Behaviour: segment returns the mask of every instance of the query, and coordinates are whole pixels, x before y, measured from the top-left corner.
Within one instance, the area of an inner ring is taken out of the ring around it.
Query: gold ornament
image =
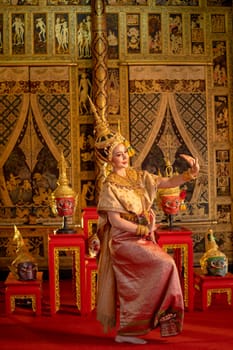
[[[138,226],[137,224],[136,235],[139,236],[144,236],[149,234],[149,230],[148,226],[140,224]]]
[[[29,252],[28,248],[26,246],[22,236],[20,232],[14,224],[14,232],[13,241],[16,245],[16,256],[15,258],[9,267],[10,271],[14,274],[17,279],[26,280],[32,280],[36,279],[37,268],[37,264],[34,258]]]
[[[59,178],[57,183],[58,185],[51,195],[50,204],[52,212],[56,215],[63,217],[63,227],[55,232],[60,233],[72,233],[76,231],[68,228],[67,221],[67,217],[72,216],[74,213],[76,206],[78,196],[73,189],[69,186],[69,182],[66,174],[67,166],[64,155],[62,151],[61,158],[59,164]]]
[[[201,268],[204,274],[206,274],[214,276],[225,276],[228,271],[228,260],[226,256],[223,252],[221,252],[216,242],[212,229],[209,229],[206,234],[206,240],[205,238],[206,244],[206,251],[202,257],[201,256],[200,262]]]
[[[124,144],[127,149],[129,156],[133,156],[135,152],[129,142],[125,137],[121,135],[120,129],[118,123],[118,131],[114,132],[110,130],[108,122],[104,116],[100,117],[90,97],[88,95],[90,105],[94,115],[96,124],[95,123],[95,128],[94,132],[95,136],[95,146],[96,154],[98,158],[105,162],[111,162],[113,149],[119,144]]]

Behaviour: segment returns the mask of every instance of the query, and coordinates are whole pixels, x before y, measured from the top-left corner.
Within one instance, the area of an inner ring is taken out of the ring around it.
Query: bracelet
[[[136,234],[136,235],[141,236],[147,235],[149,232],[149,228],[147,226],[143,225],[139,225],[141,224],[137,225]]]
[[[184,181],[185,182],[186,182],[196,179],[197,176],[196,176],[192,174],[191,173],[189,168],[188,170],[182,173],[182,177]]]

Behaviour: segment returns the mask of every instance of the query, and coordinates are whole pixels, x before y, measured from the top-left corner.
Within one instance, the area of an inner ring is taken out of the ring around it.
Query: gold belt
[[[142,214],[138,215],[131,213],[121,213],[120,216],[124,219],[131,222],[138,224],[144,225],[148,225],[150,221],[150,217],[148,212],[143,212]]]
[[[138,216],[136,214],[126,213],[121,213],[120,216],[124,219],[131,222],[138,223]]]

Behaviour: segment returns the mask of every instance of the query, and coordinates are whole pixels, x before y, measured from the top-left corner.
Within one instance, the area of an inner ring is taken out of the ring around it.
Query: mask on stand
[[[212,276],[224,276],[227,274],[228,270],[228,260],[226,256],[223,252],[221,252],[216,242],[215,238],[213,234],[213,230],[209,229],[207,233],[206,234],[206,251],[205,253],[200,260],[200,262],[201,268],[204,274]]]

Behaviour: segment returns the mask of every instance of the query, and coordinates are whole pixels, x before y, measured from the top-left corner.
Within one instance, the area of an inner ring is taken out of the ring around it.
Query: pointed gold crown
[[[122,143],[127,147],[128,153],[130,157],[134,155],[134,151],[131,146],[128,140],[124,139],[126,138],[121,135],[119,124],[118,127],[118,131],[116,132],[111,131],[108,123],[105,117],[100,117],[90,97],[88,95],[89,102],[95,118],[95,122],[96,122],[94,131],[95,137],[95,147],[96,153],[99,158],[105,162],[110,162],[112,158],[112,151],[118,144]]]
[[[14,226],[14,231],[13,242],[17,243],[16,244],[16,256],[14,260],[11,265],[17,267],[17,266],[19,263],[28,262],[35,262],[35,261],[34,257],[30,254],[28,249],[25,244],[24,240],[20,232],[16,226],[15,224]]]
[[[67,171],[67,165],[63,152],[61,152],[61,156],[60,160],[58,164],[59,170],[59,178],[57,182],[57,186],[53,193],[54,198],[71,197],[76,197],[76,194],[74,190],[70,187],[69,182],[66,171]]]

